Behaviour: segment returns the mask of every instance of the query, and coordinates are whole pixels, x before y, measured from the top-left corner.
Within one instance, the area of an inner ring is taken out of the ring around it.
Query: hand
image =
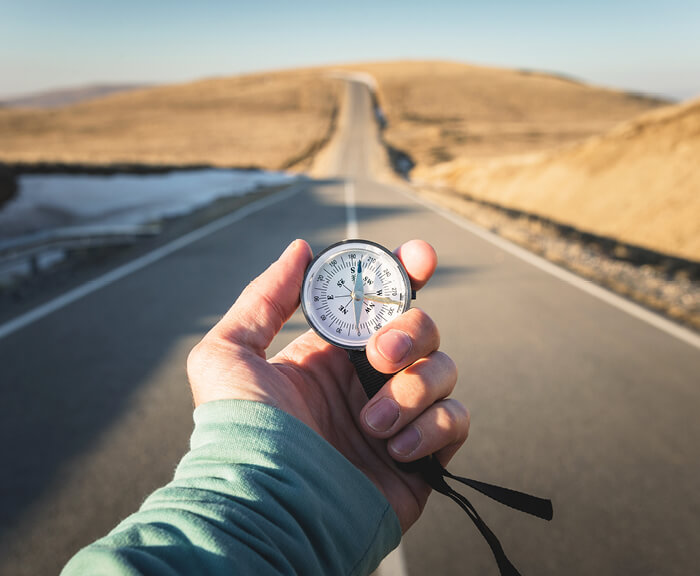
[[[266,361],[265,351],[277,333],[299,305],[299,295],[304,272],[312,257],[308,244],[298,239],[288,247],[279,259],[247,287],[229,311],[192,351],[188,359],[188,373],[196,405],[220,399],[241,399],[259,401],[279,408],[304,422],[327,440],[367,476],[386,497],[397,514],[404,532],[418,519],[431,490],[419,475],[401,472],[392,460],[412,461],[433,453],[444,466],[467,438],[469,420],[467,410],[456,400],[448,398],[456,383],[456,367],[448,356],[438,350],[440,333],[433,322],[421,309],[413,308],[389,323],[371,338],[367,347],[368,360],[378,371],[397,374],[368,402],[354,369],[345,351],[329,344],[309,330],[272,358]],[[396,250],[411,279],[413,288],[418,290],[428,281],[438,263],[435,252],[427,243],[415,240]]]

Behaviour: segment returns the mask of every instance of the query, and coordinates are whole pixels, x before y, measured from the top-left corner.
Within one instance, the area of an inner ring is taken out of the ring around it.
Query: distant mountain
[[[148,84],[96,84],[46,91],[0,100],[0,107],[11,108],[55,108],[93,99],[112,94],[148,87]]]

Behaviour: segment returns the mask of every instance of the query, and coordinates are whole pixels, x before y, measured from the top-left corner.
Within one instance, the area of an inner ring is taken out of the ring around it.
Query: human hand
[[[308,243],[296,239],[265,272],[249,284],[228,312],[190,353],[187,368],[195,405],[216,400],[231,399],[253,400],[277,407],[297,418],[320,434],[367,476],[388,499],[399,519],[404,532],[418,519],[431,490],[420,475],[401,472],[393,461],[413,461],[433,453],[444,466],[467,438],[469,423],[468,412],[459,402],[448,397],[457,382],[456,366],[448,356],[439,351],[439,332],[433,321],[420,309],[412,308],[374,334],[367,345],[367,358],[376,369],[385,373],[396,373],[369,402],[345,351],[327,343],[310,330],[296,339],[278,354],[267,361],[265,351],[274,337],[297,308],[304,272],[312,257]],[[437,264],[436,252],[426,243],[415,239],[400,247],[396,252],[408,273],[414,289],[418,290],[429,280]]]

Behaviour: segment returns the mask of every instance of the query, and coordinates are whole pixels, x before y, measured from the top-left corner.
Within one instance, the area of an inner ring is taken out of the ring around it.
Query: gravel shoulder
[[[647,257],[647,263],[639,263],[645,258],[630,253],[628,248],[609,239],[583,234],[529,214],[517,212],[469,198],[448,188],[414,183],[414,191],[429,200],[443,206],[485,228],[581,276],[609,289],[673,320],[700,332],[700,264],[659,255],[654,259]]]

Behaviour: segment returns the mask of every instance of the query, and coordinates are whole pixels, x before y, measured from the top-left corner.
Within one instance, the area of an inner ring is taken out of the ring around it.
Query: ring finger
[[[387,442],[388,450],[393,459],[403,462],[413,461],[432,454],[436,455],[441,464],[446,465],[468,436],[469,426],[469,414],[465,407],[458,401],[452,398],[447,398],[434,404]]]

